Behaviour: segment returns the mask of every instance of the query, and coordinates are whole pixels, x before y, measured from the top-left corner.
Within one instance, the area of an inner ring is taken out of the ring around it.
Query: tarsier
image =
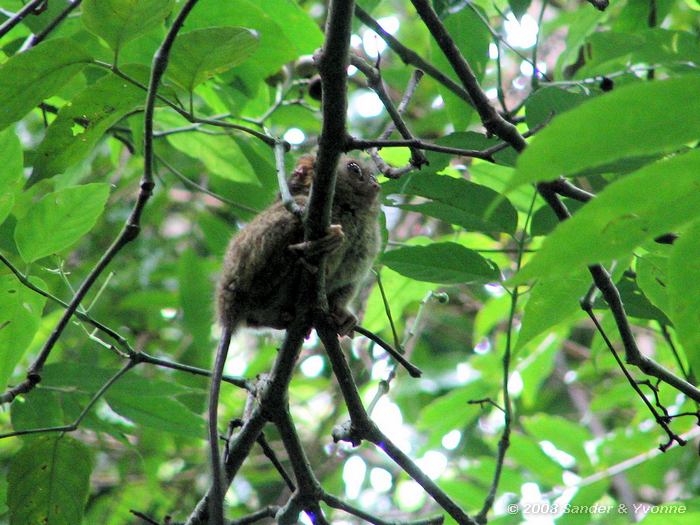
[[[298,294],[298,283],[306,264],[304,256],[313,253],[327,253],[326,274],[326,289],[330,315],[339,335],[347,335],[356,326],[357,319],[347,306],[356,294],[380,247],[378,217],[380,206],[378,198],[380,186],[367,167],[355,159],[342,156],[338,165],[331,223],[328,234],[320,240],[304,243],[303,220],[289,212],[280,199],[258,215],[232,239],[225,254],[221,278],[216,293],[218,316],[223,332],[214,367],[209,404],[209,427],[212,461],[215,480],[212,493],[213,512],[221,516],[221,498],[222,476],[218,449],[217,412],[219,388],[230,337],[240,325],[286,329],[295,317]],[[289,182],[290,191],[300,208],[305,209],[313,182],[315,156],[305,156],[300,158]]]

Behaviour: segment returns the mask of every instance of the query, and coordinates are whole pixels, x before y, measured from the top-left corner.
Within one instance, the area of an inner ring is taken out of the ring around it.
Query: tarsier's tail
[[[218,422],[218,404],[223,371],[231,338],[238,324],[231,317],[222,323],[222,332],[220,342],[217,351],[211,379],[208,410],[210,450],[212,470],[212,483],[209,501],[209,508],[210,524],[224,524],[223,505],[223,499],[225,492],[225,479],[219,445]],[[229,314],[232,312],[225,312],[220,310],[219,314]],[[222,294],[218,294],[220,298]]]

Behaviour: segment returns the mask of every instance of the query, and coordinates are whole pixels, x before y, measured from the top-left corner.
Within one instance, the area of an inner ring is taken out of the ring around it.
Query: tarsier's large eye
[[[353,161],[347,163],[347,168],[348,172],[353,174],[357,176],[358,176],[361,180],[363,175],[361,167],[355,162],[351,162]]]

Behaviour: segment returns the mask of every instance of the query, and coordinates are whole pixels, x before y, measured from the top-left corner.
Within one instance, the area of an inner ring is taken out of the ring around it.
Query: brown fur
[[[303,221],[289,213],[281,202],[277,202],[257,216],[230,242],[224,260],[222,275],[217,292],[219,322],[235,330],[241,324],[285,329],[294,317],[300,273],[299,255],[289,250],[289,246],[303,242]],[[341,226],[344,236],[342,243],[327,256],[327,292],[331,312],[340,332],[345,333],[352,329],[356,320],[347,310],[347,304],[354,296],[380,247],[378,184],[367,168],[354,159],[343,157],[339,162],[331,223]],[[314,156],[305,156],[300,158],[288,184],[297,203],[303,208],[307,205],[309,192],[314,176]]]

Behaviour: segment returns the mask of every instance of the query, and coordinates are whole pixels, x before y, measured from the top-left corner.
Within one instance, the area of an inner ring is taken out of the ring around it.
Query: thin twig
[[[394,168],[388,165],[380,156],[377,148],[371,148],[369,153],[378,171],[388,178],[397,179],[414,169],[414,165],[410,163],[404,167]],[[402,116],[415,92],[420,81],[424,74],[422,70],[416,70],[413,71],[403,96],[397,108],[398,114]],[[379,139],[388,139],[396,127],[393,121],[387,125],[385,129],[379,137]]]
[[[104,384],[100,388],[93,396],[75,420],[70,424],[66,425],[42,428],[19,430],[3,434],[0,434],[0,439],[17,436],[54,432],[71,432],[76,430],[82,421],[99,399],[105,394],[107,390],[132,368],[135,366],[136,362],[129,361]]]
[[[403,119],[401,114],[393,104],[387,92],[378,67],[374,67],[357,55],[351,54],[351,64],[363,73],[367,79],[369,87],[375,92],[381,101],[390,117],[394,126],[405,140],[411,140],[414,138]],[[411,164],[418,168],[427,163],[425,157],[419,149],[415,148],[411,148]]]
[[[304,211],[291,194],[287,182],[287,178],[284,159],[285,151],[285,146],[282,141],[278,141],[274,147],[278,185],[282,202],[286,209],[293,215],[298,218],[302,218]]]
[[[155,159],[164,166],[183,183],[194,188],[203,193],[215,198],[220,201],[233,207],[246,212],[256,214],[260,212],[260,210],[241,204],[226,198],[191,180],[171,164],[162,157],[156,154]]]
[[[30,38],[27,43],[23,48],[28,48],[36,46],[44,40],[51,33],[81,4],[82,0],[69,0],[70,4],[40,32]]]
[[[417,378],[422,376],[422,371],[410,362],[398,351],[380,337],[372,332],[358,325],[353,328],[354,331],[366,337],[376,343],[382,348],[394,359],[402,366],[406,369],[411,377]]]
[[[414,51],[404,45],[389,33],[382,28],[378,21],[373,18],[363,9],[358,5],[355,10],[356,17],[373,30],[385,41],[389,48],[393,50],[401,59],[406,65],[410,65],[423,71],[447,88],[464,101],[473,106],[473,102],[467,91],[420,56]]]
[[[18,24],[31,12],[36,12],[45,7],[40,4],[46,4],[47,0],[31,0],[20,9],[17,13],[12,16],[1,25],[0,26],[0,38],[2,37],[14,28]]]

